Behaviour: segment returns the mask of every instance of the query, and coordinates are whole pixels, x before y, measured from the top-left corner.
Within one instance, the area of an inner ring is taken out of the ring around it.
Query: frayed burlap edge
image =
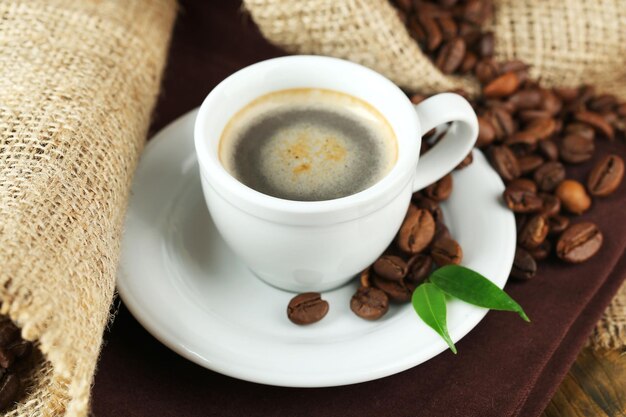
[[[0,287],[1,313],[9,315],[22,329],[23,338],[34,341],[41,354],[35,355],[36,367],[25,380],[27,395],[7,416],[85,416],[88,412],[91,386],[113,295],[119,252],[119,239],[132,175],[147,132],[151,110],[155,103],[176,8],[174,0],[83,0],[15,0],[0,3],[0,266]]]
[[[626,281],[620,289],[606,310],[603,316],[594,329],[589,339],[588,345],[595,349],[604,349],[617,350],[626,348]]]

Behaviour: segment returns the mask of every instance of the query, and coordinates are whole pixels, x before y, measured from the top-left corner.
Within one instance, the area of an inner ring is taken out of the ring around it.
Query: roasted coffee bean
[[[524,110],[530,110],[535,109],[540,106],[542,97],[540,91],[536,89],[529,89],[527,90],[521,90],[512,95],[506,102],[511,105],[515,111]]]
[[[20,393],[21,389],[21,385],[18,376],[14,374],[5,374],[0,381],[0,410],[3,410],[13,405],[16,401]]]
[[[548,162],[537,169],[534,173],[533,177],[540,190],[545,191],[553,191],[565,178],[565,167],[559,162]]]
[[[434,242],[431,251],[431,255],[434,261],[438,266],[442,266],[452,264],[461,264],[463,253],[460,245],[454,239],[443,237]]]
[[[557,256],[563,260],[572,263],[579,263],[587,260],[596,254],[602,245],[603,241],[603,235],[594,223],[588,222],[583,222],[571,225],[562,233],[557,243],[556,250]]]
[[[484,115],[491,115],[491,122],[494,127],[496,139],[501,141],[512,135],[516,129],[515,123],[512,117],[510,112],[502,106],[498,106],[493,108]]]
[[[393,281],[387,280],[375,274],[372,274],[372,282],[375,287],[381,290],[386,293],[390,300],[400,302],[405,302],[410,300],[412,292],[406,285],[403,281]]]
[[[383,316],[389,310],[389,299],[386,293],[378,288],[370,287],[360,287],[352,297],[350,303],[351,310],[358,316],[367,320],[376,320]]]
[[[7,316],[0,321],[0,347],[4,347],[7,346],[15,341],[19,338],[19,330],[12,322]]]
[[[532,278],[536,275],[537,269],[537,265],[535,259],[531,256],[529,252],[524,249],[520,247],[517,247],[515,254],[513,265],[510,273],[511,277],[520,280],[528,280]]]
[[[537,186],[535,182],[529,179],[525,178],[518,178],[508,183],[507,187],[515,188],[526,191],[534,193],[537,193]]]
[[[550,118],[542,118],[533,121],[523,130],[514,133],[507,141],[508,144],[514,144],[521,143],[531,145],[535,145],[540,141],[549,137],[556,131],[556,123],[554,119]]]
[[[493,13],[493,6],[490,1],[480,0],[467,0],[462,10],[462,15],[464,20],[477,25],[482,25],[488,20],[489,20]]]
[[[589,209],[591,205],[591,199],[587,193],[584,186],[576,180],[567,179],[560,183],[555,192],[555,194],[561,201],[564,208],[570,212],[576,214],[581,214]]]
[[[599,196],[603,197],[609,195],[615,191],[620,185],[624,175],[624,162],[622,158],[614,154],[610,154],[601,159],[590,172],[587,183],[587,187],[590,193],[595,196]]]
[[[609,139],[614,139],[614,129],[600,114],[588,111],[579,111],[574,114],[574,116],[577,121],[585,123],[589,125]]]
[[[474,45],[480,38],[482,32],[478,26],[469,23],[462,20],[458,26],[458,34],[465,40],[467,45]]]
[[[444,41],[447,41],[457,37],[458,32],[458,28],[457,24],[454,19],[450,16],[443,16],[436,18],[442,33],[442,37]]]
[[[561,215],[556,215],[548,218],[549,230],[549,234],[553,235],[557,235],[561,233],[569,226],[570,222],[569,218]]]
[[[542,110],[523,110],[518,113],[518,117],[522,122],[527,123],[531,123],[540,120],[549,119],[553,117],[548,111]]]
[[[466,48],[465,41],[461,38],[457,37],[445,43],[440,50],[436,60],[435,65],[445,74],[451,74],[458,69],[462,62],[466,52]]]
[[[530,254],[536,261],[540,261],[545,260],[549,256],[552,249],[552,245],[548,239],[547,239],[537,246],[537,247],[529,249]]]
[[[467,51],[463,59],[459,68],[459,72],[463,74],[466,74],[472,71],[475,67],[478,60],[477,55],[470,51]]]
[[[408,273],[405,280],[418,284],[423,282],[430,274],[432,269],[433,263],[432,259],[429,255],[423,254],[417,254],[412,257],[408,262]]]
[[[573,101],[577,98],[579,94],[579,89],[577,88],[563,87],[558,87],[553,89],[554,93],[560,98],[567,103],[569,103]]]
[[[510,181],[520,176],[521,172],[517,158],[506,144],[501,146],[496,146],[492,148],[490,158],[492,166],[505,181]]]
[[[585,138],[589,140],[594,140],[595,136],[595,131],[590,125],[582,123],[569,123],[565,129],[565,133],[580,136]]]
[[[581,136],[570,134],[563,138],[560,143],[559,153],[562,160],[568,163],[575,164],[584,162],[590,159],[593,155],[595,148],[593,141]]]
[[[429,51],[434,51],[441,43],[443,39],[442,33],[439,26],[436,21],[435,18],[425,13],[420,13],[417,17],[417,21],[423,30],[426,36],[425,48]]]
[[[435,233],[435,221],[429,211],[422,209],[417,209],[406,217],[402,225],[398,234],[397,241],[398,247],[405,252],[414,254],[423,251],[430,243]]]
[[[556,215],[560,212],[561,208],[561,202],[559,198],[551,194],[545,193],[540,193],[539,196],[543,202],[541,212],[544,216],[549,217]]]
[[[527,249],[532,249],[538,246],[546,239],[548,232],[548,225],[547,218],[542,215],[535,215],[527,221],[518,237],[520,245]]]
[[[522,175],[528,174],[533,172],[542,165],[544,161],[542,157],[535,154],[531,154],[519,157],[518,156],[518,161],[520,169]]]
[[[479,55],[483,58],[488,57],[492,57],[494,53],[494,36],[493,32],[486,32],[480,39],[478,46],[478,51]]]
[[[427,197],[433,200],[438,201],[443,201],[449,198],[452,191],[453,185],[452,174],[448,174],[436,182],[428,186],[424,191]]]
[[[320,321],[327,313],[329,309],[329,305],[327,301],[321,299],[321,294],[314,292],[310,292],[300,294],[291,299],[287,308],[287,315],[290,321],[299,325],[305,325],[314,323]]]
[[[538,150],[543,157],[550,161],[554,161],[558,160],[559,156],[558,147],[554,141],[550,140],[543,140],[538,143]]]
[[[477,116],[479,129],[478,137],[476,143],[476,147],[482,147],[486,146],[490,144],[494,141],[496,133],[494,128],[491,122],[486,118],[482,116]]]
[[[413,8],[413,4],[412,0],[396,0],[394,1],[396,5],[396,6],[406,13],[411,13],[411,12]]]
[[[499,73],[499,69],[496,63],[493,58],[485,58],[478,61],[474,69],[475,76],[481,84],[486,84],[493,80],[497,77]]]
[[[541,89],[541,104],[540,108],[548,112],[553,116],[560,112],[562,108],[562,102],[556,94],[549,90]]]
[[[595,97],[589,101],[588,106],[589,110],[602,114],[612,111],[618,104],[618,101],[616,97],[610,94],[602,94]]]
[[[424,209],[430,212],[435,222],[439,222],[443,221],[443,214],[440,205],[435,201],[429,198],[423,196],[418,195],[418,196],[413,198],[413,201],[416,207]]]
[[[508,185],[503,194],[503,198],[508,208],[517,213],[528,213],[540,211],[543,207],[543,201],[535,192],[521,189],[513,185]]]
[[[0,348],[0,366],[5,369],[6,369],[12,366],[15,359],[15,356],[13,352],[7,347],[5,348]]]
[[[420,103],[426,99],[427,98],[429,98],[425,95],[417,93],[418,94],[414,94],[410,97],[410,101],[414,104],[416,105]]]
[[[514,72],[518,74],[526,72],[530,67],[525,63],[519,60],[509,60],[501,63],[499,69],[501,73]]]
[[[524,214],[520,214],[518,213],[515,217],[516,227],[516,231],[518,235],[520,234],[528,220],[529,216]]]
[[[460,170],[472,164],[473,160],[473,154],[470,150],[470,152],[455,168],[455,170]]]
[[[439,239],[444,237],[449,238],[451,237],[450,233],[446,225],[441,221],[437,221],[436,223],[435,230],[435,234],[431,242],[431,245]]]
[[[363,287],[368,287],[371,285],[370,282],[370,267],[368,267],[361,272],[359,277],[360,285]]]
[[[518,89],[520,82],[518,75],[514,72],[508,72],[491,81],[484,87],[482,92],[485,97],[490,98],[498,98],[507,97],[513,94]]]
[[[396,281],[402,281],[407,273],[408,267],[406,262],[401,257],[390,255],[383,255],[374,262],[373,269],[378,275],[385,279]]]

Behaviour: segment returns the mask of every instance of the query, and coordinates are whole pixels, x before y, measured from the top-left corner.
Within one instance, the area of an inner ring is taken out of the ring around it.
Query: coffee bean
[[[371,285],[370,282],[370,267],[368,267],[361,272],[359,278],[361,287],[368,287]]]
[[[541,193],[539,196],[543,202],[541,212],[544,216],[549,217],[556,215],[560,212],[561,208],[561,202],[559,198],[551,194],[545,193]]]
[[[535,171],[533,177],[540,190],[545,191],[553,191],[565,178],[565,167],[559,162],[547,162]]]
[[[529,252],[524,249],[520,247],[517,247],[515,254],[513,265],[510,273],[511,277],[520,280],[528,280],[532,278],[536,275],[537,269],[537,265],[535,259],[531,256]]]
[[[387,280],[375,274],[372,274],[372,282],[375,287],[381,290],[386,293],[390,300],[398,302],[405,302],[411,299],[412,291],[407,287],[403,281],[393,281]]]
[[[537,246],[537,247],[529,249],[530,254],[536,261],[540,261],[545,260],[549,256],[552,249],[552,245],[548,239],[547,239]]]
[[[567,103],[571,103],[573,101],[577,98],[579,93],[579,89],[577,88],[563,87],[557,87],[553,89],[553,90],[557,96]]]
[[[539,120],[544,120],[552,118],[550,112],[543,110],[522,110],[517,115],[520,120],[524,123],[530,123],[535,122]]]
[[[587,187],[592,195],[604,197],[614,192],[620,185],[624,175],[624,162],[622,158],[614,154],[610,154],[601,159],[590,172],[587,183]]]
[[[589,140],[594,140],[595,136],[595,130],[590,126],[586,124],[582,123],[569,123],[565,129],[565,133],[583,137]]]
[[[442,16],[437,18],[437,23],[438,23],[442,33],[442,37],[444,41],[448,41],[456,37],[458,33],[458,28],[457,24],[454,19],[450,16]],[[464,44],[464,39],[460,38]]]
[[[435,65],[445,74],[451,74],[458,69],[462,62],[466,52],[466,47],[465,42],[462,38],[458,37],[445,43],[440,50],[436,60]]]
[[[0,348],[0,366],[5,369],[11,367],[15,359],[15,356],[13,352],[7,347],[5,348]]]
[[[549,228],[549,234],[557,235],[561,233],[569,226],[570,222],[569,218],[561,215],[551,216],[548,220]]]
[[[493,58],[486,58],[479,60],[474,69],[475,75],[481,84],[486,84],[493,80],[497,77],[499,73],[499,69],[496,63]]]
[[[470,51],[467,51],[463,59],[459,68],[459,72],[463,74],[466,74],[471,72],[475,67],[478,60],[477,55]]]
[[[537,248],[546,238],[548,233],[548,225],[546,217],[542,215],[535,215],[527,221],[518,237],[520,245],[527,249]]]
[[[18,376],[13,374],[5,374],[0,382],[0,410],[4,410],[15,403],[21,390],[21,385]]]
[[[602,245],[603,241],[603,235],[594,223],[588,222],[583,222],[571,225],[562,233],[557,243],[556,250],[557,256],[563,260],[572,263],[579,263],[587,260],[596,254]]]
[[[484,87],[482,92],[485,97],[490,98],[498,98],[510,96],[518,89],[520,82],[518,75],[514,72],[508,72],[492,80]]]
[[[406,280],[416,284],[420,284],[430,275],[432,268],[433,263],[432,259],[429,255],[423,254],[417,254],[412,257],[408,262],[408,273],[406,277]]]
[[[423,30],[425,34],[426,38],[425,46],[428,51],[434,51],[441,43],[443,39],[442,33],[439,26],[436,21],[435,18],[425,13],[420,13],[417,17],[417,21]]]
[[[521,214],[517,213],[515,217],[516,227],[516,231],[518,235],[520,234],[528,220],[529,216],[524,214]]]
[[[314,323],[320,321],[328,313],[329,305],[327,301],[321,299],[321,294],[314,292],[309,292],[300,294],[291,299],[287,308],[287,315],[290,321],[299,325],[305,325]]]
[[[505,145],[500,146],[496,146],[492,148],[490,158],[492,165],[501,177],[506,181],[510,181],[520,176],[521,172],[518,161],[512,151]]]
[[[424,191],[427,197],[433,200],[438,201],[442,201],[448,199],[452,191],[453,185],[452,174],[448,174],[436,182],[428,186]]]
[[[469,22],[473,23],[477,25],[481,25],[491,18],[493,11],[493,6],[490,1],[480,0],[467,0],[462,10],[462,15],[465,20]]]
[[[550,140],[543,140],[537,143],[538,149],[541,155],[549,161],[554,161],[558,160],[559,156],[558,147],[554,141]]]
[[[407,13],[411,13],[411,12],[413,8],[413,4],[412,0],[394,0],[396,6],[400,8],[403,12]]]
[[[416,207],[429,211],[433,218],[435,222],[439,222],[443,221],[443,214],[440,205],[436,201],[426,197],[419,195],[413,197],[413,201]]]
[[[540,106],[542,97],[540,91],[536,89],[530,89],[526,90],[522,90],[518,91],[510,97],[506,102],[513,106],[514,111],[525,110],[530,110],[535,109]]]
[[[410,101],[414,104],[416,105],[420,103],[426,99],[427,98],[429,98],[425,95],[417,93],[418,94],[414,94],[410,97]]]
[[[475,145],[480,148],[486,146],[490,144],[494,141],[495,137],[495,130],[493,126],[489,120],[482,116],[477,116],[478,121],[479,131],[477,140]]]
[[[503,198],[508,208],[517,213],[528,213],[540,211],[543,207],[543,200],[534,192],[518,188],[513,185],[508,185],[503,194]]]
[[[555,194],[561,201],[564,208],[574,214],[581,214],[589,209],[591,205],[591,200],[582,184],[574,180],[568,179],[560,183],[555,192]]]
[[[550,90],[542,89],[541,92],[541,104],[540,108],[548,112],[553,116],[560,112],[562,108],[562,102],[560,98]]]
[[[616,97],[610,94],[602,94],[597,96],[590,100],[588,106],[589,110],[602,114],[612,111],[618,104],[618,101]]]
[[[535,145],[539,141],[548,138],[555,132],[556,126],[555,120],[551,118],[547,119],[543,118],[532,121],[526,129],[514,133],[507,141],[508,144],[514,144],[521,143],[531,145]]]
[[[407,273],[408,267],[406,262],[401,257],[390,255],[383,255],[374,262],[373,269],[378,275],[385,279],[396,281],[402,281]]]
[[[478,45],[478,51],[479,55],[483,58],[488,57],[492,57],[494,53],[494,36],[493,32],[485,32],[481,38]]]
[[[3,319],[0,323],[0,347],[4,347],[7,346],[15,341],[19,338],[19,330],[8,317]]]
[[[606,122],[606,120],[600,114],[588,111],[579,111],[574,114],[575,120],[585,123],[589,125],[609,139],[614,139],[614,130],[610,124]]]
[[[484,114],[484,115],[490,122],[493,127],[495,135],[495,139],[501,141],[510,136],[515,132],[515,124],[511,115],[504,107],[500,106],[498,107],[494,107]]]
[[[529,179],[525,178],[517,178],[510,182],[509,183],[507,187],[515,188],[533,193],[537,193],[537,186],[535,182]]]
[[[534,172],[538,168],[545,162],[542,157],[535,154],[531,154],[526,156],[518,157],[518,161],[520,168],[521,174],[524,175]]]
[[[454,239],[443,237],[434,242],[431,251],[431,255],[435,263],[440,266],[452,264],[461,264],[463,253],[460,245]]]
[[[595,148],[593,141],[581,136],[570,134],[561,140],[560,145],[559,153],[562,160],[568,163],[575,164],[584,162],[590,159],[593,155]]]
[[[500,64],[500,68],[501,73],[514,72],[518,74],[518,77],[522,73],[526,72],[530,68],[529,65],[519,60],[510,60],[504,62]]]
[[[358,316],[367,320],[376,320],[383,316],[389,310],[389,299],[386,293],[377,288],[371,287],[360,287],[352,297],[350,303],[351,310]]]
[[[397,241],[398,247],[405,252],[414,254],[423,251],[430,243],[435,233],[435,221],[429,211],[422,209],[417,209],[406,217],[402,225],[398,234]]]

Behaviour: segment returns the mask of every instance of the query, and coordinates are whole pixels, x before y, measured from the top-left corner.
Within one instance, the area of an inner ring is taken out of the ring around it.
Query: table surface
[[[544,412],[543,417],[577,417],[600,416],[617,417],[626,416],[626,348],[622,351],[595,351],[586,347],[580,354]]]

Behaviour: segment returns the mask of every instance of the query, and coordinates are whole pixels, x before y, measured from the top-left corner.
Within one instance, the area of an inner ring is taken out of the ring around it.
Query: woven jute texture
[[[90,390],[114,291],[121,228],[132,175],[147,132],[150,116],[158,91],[176,7],[174,0],[9,0],[0,2],[0,292],[1,310],[22,327],[23,337],[36,342],[42,354],[35,370],[27,382],[28,391],[25,399],[8,416],[83,416],[88,414]]]
[[[244,5],[267,39],[292,53],[329,55],[354,61],[378,71],[408,90],[434,93],[462,87],[472,95],[478,91],[478,84],[470,77],[445,76],[434,67],[405,29],[387,0],[318,0],[298,1],[276,0],[244,0]],[[577,86],[583,84],[594,84],[599,91],[606,91],[626,99],[626,0],[582,0],[565,3],[561,0],[495,0],[495,13],[491,28],[496,34],[496,60],[520,59],[532,66],[531,75],[545,86]],[[591,340],[595,347],[626,347],[626,289],[622,289],[595,330]]]
[[[406,31],[389,2],[385,0],[318,0],[298,1],[276,0],[244,0],[245,8],[249,11],[265,37],[290,52],[329,55],[351,60],[372,68],[408,90],[430,93],[459,88],[475,93],[478,86],[472,78],[445,76],[437,70]],[[626,0],[581,0],[565,3],[561,0],[495,0],[496,8],[492,25],[496,35],[496,56],[497,60],[520,59],[532,66],[531,74],[542,81],[544,85],[575,86],[588,83],[626,98]]]

